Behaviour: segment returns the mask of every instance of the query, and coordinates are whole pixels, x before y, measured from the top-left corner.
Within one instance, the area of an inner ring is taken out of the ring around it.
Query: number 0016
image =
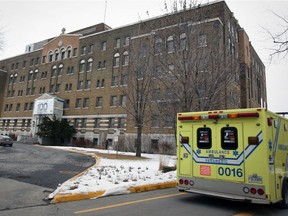
[[[226,167],[228,168],[219,167],[218,170],[218,174],[221,176],[225,175],[226,176],[230,176],[232,175],[234,177],[243,177],[243,172],[241,168],[235,169],[237,168],[231,168],[233,169]]]

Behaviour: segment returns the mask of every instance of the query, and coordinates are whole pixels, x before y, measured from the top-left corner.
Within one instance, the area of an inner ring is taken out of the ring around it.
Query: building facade
[[[135,89],[135,82],[144,83],[144,74],[150,73],[151,82],[148,100],[149,108],[143,122],[143,151],[149,151],[162,149],[170,145],[174,146],[174,115],[176,111],[239,108],[266,106],[266,91],[265,68],[249,40],[248,36],[224,1],[219,1],[198,6],[114,29],[102,23],[69,33],[65,33],[65,28],[60,35],[27,46],[24,54],[6,59],[0,60],[0,130],[1,134],[7,134],[15,137],[19,140],[25,137],[34,137],[37,131],[37,125],[42,115],[53,115],[57,112],[62,118],[66,118],[77,130],[74,140],[82,140],[96,147],[112,145],[116,139],[126,150],[134,150],[134,145],[137,127],[133,113],[132,94]],[[181,85],[186,80],[189,87],[187,92],[181,91],[186,88]],[[136,72],[138,77],[134,80],[130,77]],[[62,106],[58,104],[56,109],[54,105],[61,101]],[[173,113],[169,112],[176,107]],[[167,78],[168,73],[172,76]]]

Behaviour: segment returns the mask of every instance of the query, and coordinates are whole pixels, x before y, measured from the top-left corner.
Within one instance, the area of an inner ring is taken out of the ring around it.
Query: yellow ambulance
[[[255,108],[251,109],[245,109],[214,111],[177,113],[177,186],[180,191],[190,192],[248,202],[265,204],[280,203],[283,208],[288,208],[288,119],[262,108]]]

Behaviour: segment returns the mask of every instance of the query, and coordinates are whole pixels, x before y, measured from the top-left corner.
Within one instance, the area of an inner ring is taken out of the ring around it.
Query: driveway
[[[57,188],[58,185],[62,183],[91,166],[95,163],[95,159],[84,155],[47,148],[41,146],[37,146],[18,143],[14,143],[13,147],[6,147],[0,146],[0,210],[15,209],[34,206],[45,205],[49,203],[46,197]]]

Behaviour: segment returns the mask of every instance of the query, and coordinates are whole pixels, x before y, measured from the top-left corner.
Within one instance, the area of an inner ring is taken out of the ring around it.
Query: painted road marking
[[[112,208],[119,207],[127,205],[130,205],[138,203],[150,201],[162,199],[172,197],[181,195],[185,195],[187,193],[176,193],[178,194],[174,194],[162,196],[150,198],[138,200],[128,202],[120,203],[112,205],[106,206],[90,209],[74,212],[74,214],[81,214],[90,212],[94,212],[106,209]]]

